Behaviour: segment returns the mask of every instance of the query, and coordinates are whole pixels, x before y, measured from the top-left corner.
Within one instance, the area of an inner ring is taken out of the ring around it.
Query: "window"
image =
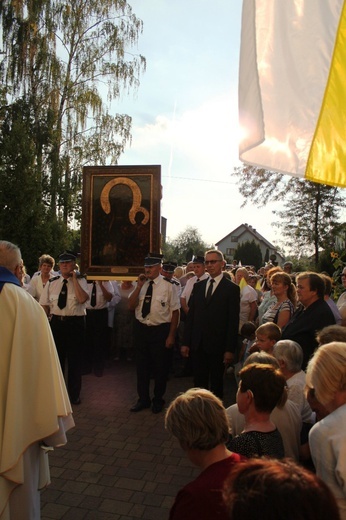
[[[231,236],[231,242],[238,242],[238,237],[236,236]]]

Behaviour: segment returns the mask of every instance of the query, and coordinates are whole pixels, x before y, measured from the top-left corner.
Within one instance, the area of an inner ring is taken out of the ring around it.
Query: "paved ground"
[[[51,475],[52,484],[42,492],[42,520],[54,519],[73,520],[166,520],[177,491],[199,473],[189,462],[177,442],[164,430],[164,413],[155,415],[148,409],[136,414],[129,412],[129,408],[137,400],[135,368],[133,362],[112,362],[101,379],[91,375],[83,376],[82,404],[74,408],[75,428],[69,432],[67,445],[57,449],[50,455]],[[192,386],[192,378],[173,378],[169,380],[166,398],[167,403],[179,393]],[[229,405],[234,400],[234,383],[228,376],[225,380],[225,404]]]

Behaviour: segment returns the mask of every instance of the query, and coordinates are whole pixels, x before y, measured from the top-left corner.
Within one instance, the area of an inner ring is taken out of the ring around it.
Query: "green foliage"
[[[166,241],[162,248],[165,260],[176,261],[180,265],[191,260],[194,255],[200,255],[204,256],[205,251],[214,247],[206,244],[202,238],[199,231],[195,228],[188,226],[185,230],[180,233],[177,237],[170,242]]]
[[[1,26],[3,41],[0,96],[0,142],[1,146],[0,169],[0,202],[1,206],[0,229],[2,237],[17,242],[26,253],[25,263],[31,256],[37,258],[42,251],[53,255],[56,247],[59,251],[70,242],[69,230],[81,221],[82,168],[86,165],[116,164],[131,136],[131,119],[128,115],[115,113],[112,103],[125,91],[138,87],[140,75],[146,65],[144,57],[129,52],[136,43],[142,30],[142,21],[135,16],[126,0],[75,0],[71,3],[66,0],[26,0],[19,2],[5,0],[0,3]]]
[[[335,301],[338,299],[341,294],[345,289],[342,283],[341,278],[341,274],[343,270],[346,266],[346,250],[342,250],[338,251],[331,251],[330,253],[331,261],[333,265],[334,269],[333,276],[334,285],[333,290],[333,297]]]
[[[234,171],[239,178],[239,189],[245,200],[244,205],[250,201],[259,206],[264,206],[268,200],[273,201],[283,201],[283,209],[273,212],[279,218],[275,223],[280,229],[287,245],[296,256],[308,254],[310,250],[314,250],[314,260],[317,267],[319,259],[319,253],[321,249],[331,249],[334,237],[339,225],[338,220],[339,214],[345,203],[345,196],[341,189],[334,187],[315,183],[301,179],[244,165],[243,167],[238,168]]]
[[[259,244],[256,244],[254,240],[250,241],[252,242],[248,241],[244,242],[238,245],[235,251],[234,257],[239,261],[241,261],[242,265],[252,265],[259,269],[263,264],[262,253]]]

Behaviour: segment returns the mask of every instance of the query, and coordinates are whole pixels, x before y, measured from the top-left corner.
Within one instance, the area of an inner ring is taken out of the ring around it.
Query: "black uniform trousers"
[[[65,366],[67,360],[67,389],[71,401],[74,402],[79,398],[81,388],[82,376],[82,357],[85,340],[85,316],[59,316],[53,315],[50,323],[58,354],[63,374],[65,374]]]
[[[104,365],[106,357],[108,342],[108,308],[96,309],[95,310],[87,309],[86,322],[86,347],[84,355],[84,360],[83,367],[84,371],[89,372],[93,369],[96,375],[102,375],[104,369]]]
[[[150,395],[150,379],[152,374],[154,378],[154,394],[153,403],[160,405],[164,403],[163,397],[165,393],[172,353],[172,350],[165,347],[165,343],[169,333],[170,327],[170,323],[166,323],[155,326],[147,326],[135,320],[135,345],[137,372],[137,390],[140,402],[148,406],[151,402]]]

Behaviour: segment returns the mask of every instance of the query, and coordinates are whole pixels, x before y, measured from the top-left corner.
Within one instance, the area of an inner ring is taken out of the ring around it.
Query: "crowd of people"
[[[208,511],[218,518],[251,518],[259,507],[264,507],[271,486],[283,489],[282,496],[264,518],[323,518],[327,510],[332,519],[346,519],[346,443],[343,426],[346,421],[346,291],[334,302],[331,297],[332,279],[325,273],[306,272],[294,273],[292,263],[281,266],[267,265],[258,271],[239,262],[227,267],[222,252],[214,249],[195,256],[185,267],[165,261],[160,253],[149,253],[143,262],[145,268],[136,281],[91,280],[79,273],[76,254],[70,250],[60,253],[56,270],[54,260],[48,253],[39,257],[38,270],[29,280],[19,249],[4,240],[0,244],[0,261],[6,292],[0,292],[0,302],[15,284],[27,301],[36,300],[35,308],[47,314],[46,324],[54,341],[60,366],[57,377],[65,378],[68,393],[62,397],[76,406],[81,403],[82,375],[92,373],[99,378],[103,375],[107,359],[136,360],[138,398],[129,411],[134,414],[149,408],[156,415],[165,409],[165,395],[170,372],[176,368],[180,376],[192,376],[191,390],[176,397],[169,405],[165,415],[165,426],[177,439],[191,461],[201,469],[201,475],[177,494],[169,519],[209,518]],[[226,409],[223,404],[225,379],[230,375],[238,386],[236,402]],[[71,410],[68,401],[64,414],[57,410],[57,414],[68,418]],[[290,488],[293,496],[303,494],[295,504],[290,504]],[[244,490],[254,488],[253,496],[248,501]],[[346,289],[346,267],[340,279]],[[277,513],[283,508],[286,515]]]
[[[183,333],[179,336],[182,356],[191,358],[194,388],[178,396],[170,405],[166,413],[166,427],[177,439],[191,461],[201,469],[200,476],[179,492],[171,511],[170,520],[180,519],[207,518],[211,510],[221,518],[251,518],[255,515],[268,518],[346,518],[346,439],[343,428],[346,417],[346,360],[345,291],[335,303],[331,296],[333,280],[325,273],[305,272],[293,273],[291,263],[281,266],[266,266],[257,273],[252,267],[237,265],[226,271],[222,255],[217,251],[208,251],[204,257],[196,257],[192,263],[199,275],[204,274],[203,282],[197,276],[191,277],[182,290],[181,306],[184,311]],[[222,402],[224,370],[233,372],[238,384],[236,403],[225,409]],[[223,301],[216,283],[223,279],[235,290]],[[342,285],[346,289],[346,267],[341,274]],[[210,284],[216,293],[209,296]],[[237,313],[236,334],[234,319]]]

